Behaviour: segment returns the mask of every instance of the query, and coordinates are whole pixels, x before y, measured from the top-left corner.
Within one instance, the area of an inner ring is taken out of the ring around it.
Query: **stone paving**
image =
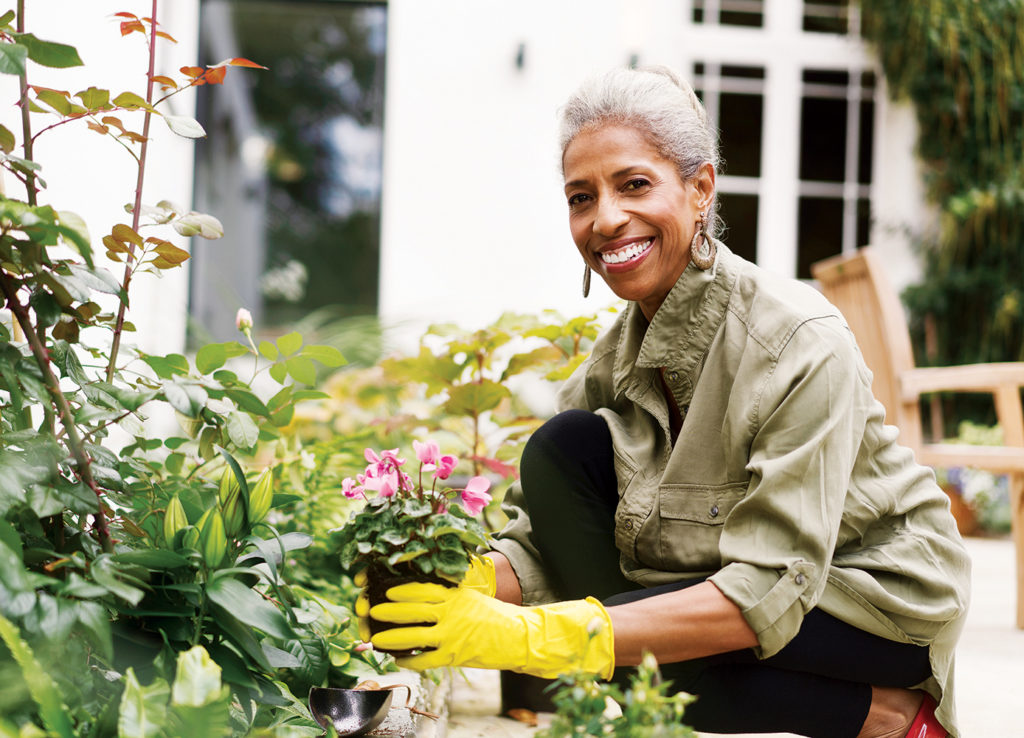
[[[967,543],[973,562],[973,587],[972,606],[957,658],[958,708],[963,738],[1024,738],[1024,631],[1014,628],[1013,544],[1007,539],[968,538]],[[431,725],[432,736],[454,738],[521,738],[534,735],[535,729],[514,720],[498,716],[500,709],[497,673],[463,669],[463,675],[453,674],[447,725]],[[790,738],[790,734],[760,734],[755,738]],[[713,734],[702,734],[703,738],[712,738]]]

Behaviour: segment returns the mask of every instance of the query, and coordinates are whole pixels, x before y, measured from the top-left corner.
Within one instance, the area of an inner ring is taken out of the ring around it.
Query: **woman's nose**
[[[612,235],[629,221],[629,217],[612,197],[599,200],[593,228],[594,232],[603,235]]]

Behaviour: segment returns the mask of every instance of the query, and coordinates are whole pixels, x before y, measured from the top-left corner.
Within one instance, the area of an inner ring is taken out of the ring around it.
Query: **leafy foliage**
[[[297,332],[255,345],[250,325],[241,329],[247,341],[204,346],[192,361],[182,354],[148,355],[120,342],[132,327],[126,316],[129,287],[136,274],[178,268],[190,253],[171,241],[174,235],[212,239],[223,234],[216,218],[163,201],[146,206],[141,185],[126,209],[132,223],[117,224],[96,249],[81,218],[39,201],[45,185],[31,149],[38,135],[78,120],[134,157],[143,182],[150,120],[155,115],[181,136],[202,135],[196,121],[164,113],[166,99],[191,86],[221,84],[229,68],[260,66],[240,57],[207,67],[184,67],[179,78],[151,74],[145,95],[90,87],[75,94],[28,84],[25,59],[59,68],[81,64],[74,48],[26,34],[13,11],[0,16],[0,72],[19,75],[23,94],[24,156],[15,156],[16,136],[0,127],[0,164],[25,186],[25,200],[0,195],[0,285],[12,323],[0,323],[0,637],[0,671],[6,679],[0,733],[40,731],[62,736],[241,735],[255,730],[292,735],[319,731],[293,691],[301,694],[312,685],[353,683],[353,640],[347,610],[287,579],[292,555],[312,543],[309,535],[276,529],[291,498],[274,494],[282,472],[274,465],[261,470],[251,461],[261,443],[274,442],[293,419],[297,403],[324,396],[312,388],[319,366],[335,368],[345,361],[332,347],[306,344]],[[154,20],[119,12],[121,35],[143,34],[153,57],[157,41],[174,41]],[[178,429],[160,429],[149,417],[162,411],[177,418]],[[253,382],[266,371],[273,393],[253,390]],[[239,377],[245,357],[252,357],[252,376]],[[109,440],[114,429],[129,439],[119,448]],[[120,279],[102,264],[123,265]],[[32,123],[42,118],[45,126],[33,135]]]
[[[1006,278],[1024,271],[1024,57],[1024,5],[1018,0],[937,0],[927,3],[894,3],[883,0],[862,0],[866,36],[876,43],[888,79],[895,92],[909,96],[915,106],[922,133],[917,147],[924,163],[930,197],[941,210],[941,231],[936,240],[923,244],[924,282],[905,292],[921,363],[947,364],[1024,359],[1024,292],[1018,279]],[[926,318],[940,327],[934,351],[924,351]]]
[[[646,653],[641,664],[630,678],[625,690],[614,684],[601,682],[592,674],[580,673],[561,677],[548,689],[553,689],[556,712],[550,727],[537,733],[537,738],[563,738],[595,736],[609,736],[613,738],[696,738],[696,732],[682,722],[685,708],[694,698],[688,694],[679,692],[671,694],[670,684],[661,680],[656,661],[650,653]]]

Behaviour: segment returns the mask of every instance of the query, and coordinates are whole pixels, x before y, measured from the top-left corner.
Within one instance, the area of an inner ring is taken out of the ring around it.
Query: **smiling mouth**
[[[608,252],[603,252],[598,255],[605,264],[620,264],[635,259],[650,249],[653,243],[653,237],[644,241],[631,244],[623,248]]]

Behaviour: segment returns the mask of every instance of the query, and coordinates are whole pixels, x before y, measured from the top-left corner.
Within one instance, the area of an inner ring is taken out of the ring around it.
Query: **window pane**
[[[871,209],[870,206],[870,200],[863,198],[857,200],[857,210],[856,241],[854,245],[857,248],[870,244]]]
[[[719,100],[719,122],[721,138],[721,152],[725,163],[724,172],[730,175],[760,177],[763,112],[763,95],[757,95],[722,93]]]
[[[804,97],[801,106],[801,126],[800,179],[805,180],[839,182],[844,181],[847,122],[847,101],[842,99]]]
[[[872,180],[873,139],[875,106],[872,100],[865,100],[860,103],[860,126],[858,166],[858,182],[862,184],[870,184]],[[870,90],[864,94],[872,94]]]
[[[720,205],[719,214],[724,227],[722,239],[732,251],[751,261],[756,261],[757,249],[758,195],[724,193],[719,191],[718,198]]]
[[[809,0],[804,3],[803,31],[845,34],[849,29],[848,19],[849,9],[849,0]]]
[[[208,129],[221,129],[197,150],[197,201],[224,220],[225,236],[216,249],[205,249],[193,272],[192,314],[199,333],[219,340],[234,337],[233,317],[237,306],[252,309],[263,326],[284,325],[323,307],[338,316],[376,313],[377,300],[386,7],[344,3],[235,0],[202,6],[203,14],[224,13],[231,23],[202,22],[204,54],[212,58],[243,56],[269,67],[247,75],[241,97],[200,88],[200,117]]]
[[[730,25],[748,27],[763,27],[763,0],[719,0],[715,2],[709,2],[705,0],[693,0],[693,23],[719,23],[723,25]],[[719,16],[716,18],[713,11],[717,8]]]
[[[838,198],[800,197],[798,209],[798,278],[810,279],[810,264],[823,259],[842,252],[843,201]]]

